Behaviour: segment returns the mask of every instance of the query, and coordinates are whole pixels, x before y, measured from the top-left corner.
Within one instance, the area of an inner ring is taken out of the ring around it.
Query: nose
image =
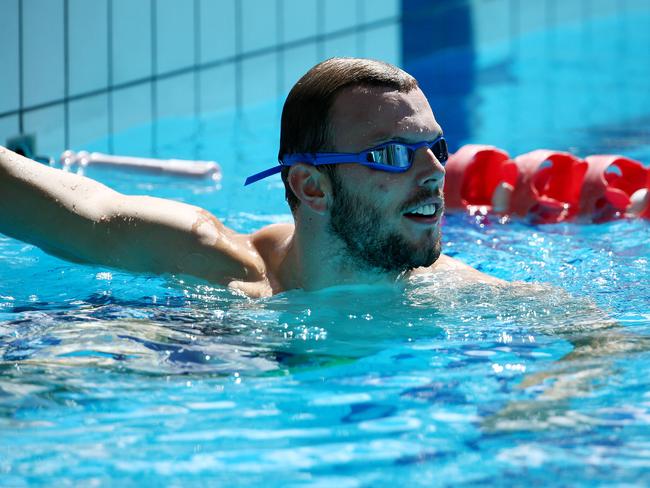
[[[444,181],[445,171],[444,167],[435,156],[430,148],[426,147],[422,147],[416,151],[413,166],[416,172],[416,178],[420,186],[426,186],[442,188]]]

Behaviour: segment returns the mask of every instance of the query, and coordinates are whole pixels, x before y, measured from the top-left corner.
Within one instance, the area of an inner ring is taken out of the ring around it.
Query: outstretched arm
[[[0,147],[0,232],[40,247],[48,253],[68,260],[105,265],[132,271],[160,273],[181,273],[223,284],[236,280],[255,281],[264,275],[264,263],[251,243],[249,236],[238,234],[227,228],[215,217],[203,209],[174,201],[144,196],[129,196],[121,194],[94,180],[45,166]]]

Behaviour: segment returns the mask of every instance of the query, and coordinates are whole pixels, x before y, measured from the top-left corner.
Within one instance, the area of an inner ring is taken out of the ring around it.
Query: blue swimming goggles
[[[413,163],[415,152],[422,147],[428,147],[440,163],[444,165],[448,158],[448,150],[446,142],[442,135],[431,141],[426,141],[410,144],[394,141],[390,141],[358,153],[303,153],[285,154],[279,162],[279,165],[248,177],[244,184],[248,185],[267,177],[280,172],[283,166],[290,166],[300,163],[310,164],[316,166],[320,165],[357,163],[377,170],[396,173],[407,171]]]

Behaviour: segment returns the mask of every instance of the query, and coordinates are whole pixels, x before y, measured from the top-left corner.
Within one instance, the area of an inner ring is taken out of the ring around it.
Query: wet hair
[[[284,154],[311,152],[334,151],[330,113],[337,95],[344,89],[353,86],[385,87],[406,93],[418,87],[417,81],[409,74],[393,65],[376,60],[353,58],[332,58],[314,66],[294,85],[285,102],[282,113],[279,155],[279,160]],[[282,167],[282,179],[285,186],[285,197],[293,213],[300,203],[287,181],[289,167]],[[335,170],[335,165],[325,165],[317,167],[331,176]]]

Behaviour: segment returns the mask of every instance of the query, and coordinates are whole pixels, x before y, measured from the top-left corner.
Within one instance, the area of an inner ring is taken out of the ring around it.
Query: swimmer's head
[[[418,87],[417,81],[406,72],[390,64],[374,60],[353,58],[332,58],[313,67],[294,85],[285,102],[282,113],[279,158],[286,154],[334,151],[330,111],[338,94],[345,88],[356,86],[383,87],[402,92],[409,92]],[[289,167],[283,167],[282,172],[282,179],[285,186],[286,199],[293,212],[300,203],[287,181]],[[331,176],[335,171],[335,165],[325,165],[317,167]]]

